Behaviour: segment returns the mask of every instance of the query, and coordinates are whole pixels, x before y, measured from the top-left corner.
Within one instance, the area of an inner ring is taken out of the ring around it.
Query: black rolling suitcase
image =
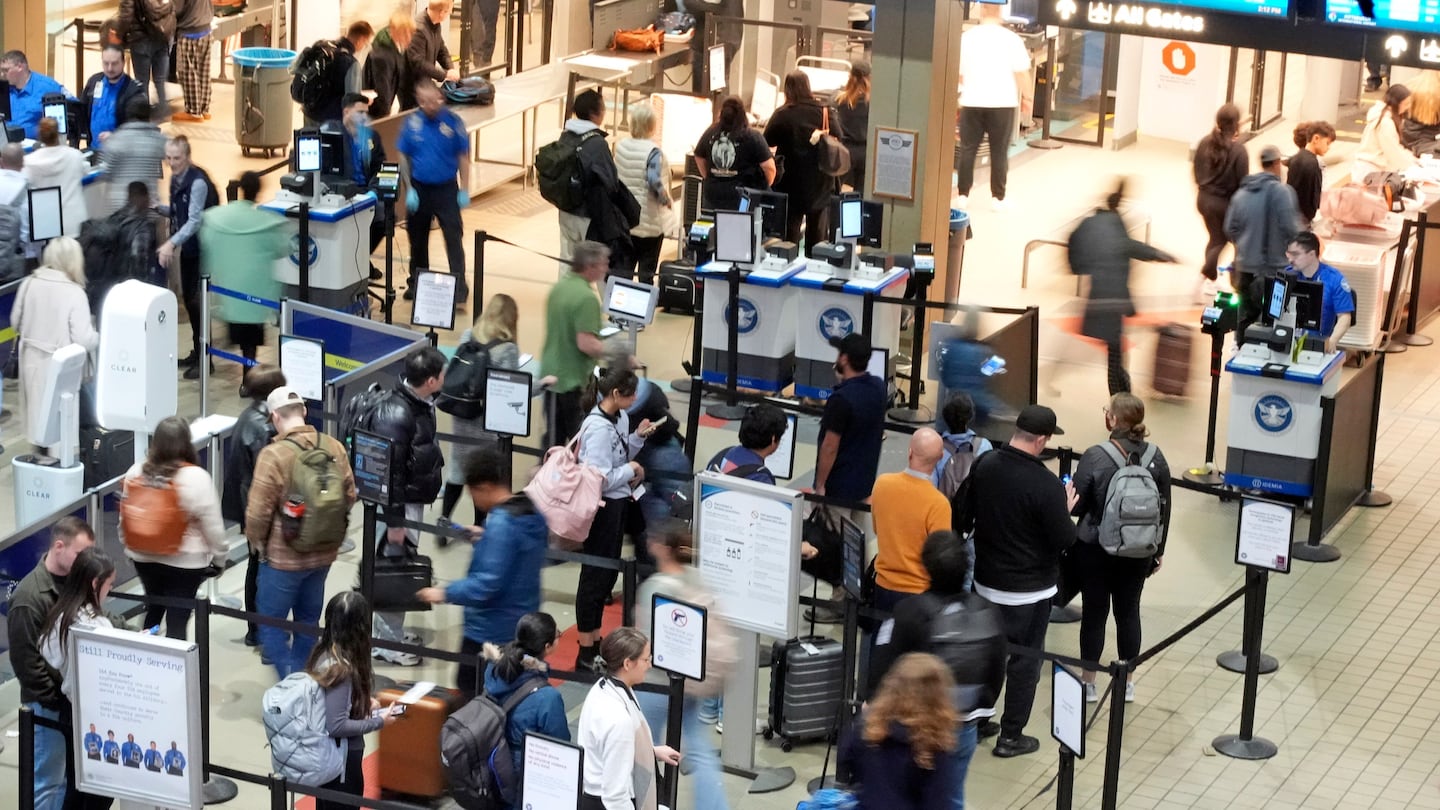
[[[423,555],[383,556],[378,548],[374,565],[374,591],[372,595],[373,606],[377,610],[413,612],[431,610],[431,605],[418,599],[415,595],[419,590],[433,586],[434,582],[432,558]],[[386,541],[382,539],[382,546]]]
[[[775,642],[772,651],[772,662],[769,726],[764,735],[768,739],[778,734],[782,739],[782,750],[789,752],[794,742],[826,738],[835,731],[839,708],[843,701],[844,661],[842,644],[834,639],[816,636],[803,636],[796,639]]]
[[[134,434],[130,431],[112,431],[96,426],[80,428],[79,457],[84,466],[84,487],[88,490],[123,475],[134,463]]]
[[[659,297],[657,302],[659,307],[669,312],[680,314],[692,315],[702,310],[702,283],[696,278],[694,265],[688,262],[678,261],[661,262],[658,279]]]

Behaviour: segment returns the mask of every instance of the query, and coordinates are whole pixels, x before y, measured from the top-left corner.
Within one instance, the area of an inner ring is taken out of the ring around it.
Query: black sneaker
[[[179,361],[178,365],[181,367],[188,367],[197,365],[199,357],[196,352],[192,351],[189,355]]]
[[[977,735],[978,739],[986,739],[1000,735],[1001,728],[1000,725],[992,720],[987,719],[981,721],[977,728]]]
[[[255,647],[259,646],[258,634],[257,631],[252,629],[247,631],[246,635],[244,637],[243,642],[246,647]]]
[[[413,301],[415,298],[415,292],[413,287],[407,287],[402,296],[403,300],[409,301]]]
[[[378,281],[384,278],[383,272],[372,264],[369,267],[369,279],[373,281]]]
[[[1000,737],[993,748],[993,755],[1002,758],[1009,758],[1033,753],[1039,750],[1039,740],[1034,737],[1023,735],[1013,738]]]

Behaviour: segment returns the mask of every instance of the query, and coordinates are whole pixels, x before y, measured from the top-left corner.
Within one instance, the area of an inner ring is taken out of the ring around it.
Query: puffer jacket
[[[508,716],[506,733],[517,776],[522,771],[523,743],[526,732],[533,731],[568,742],[571,738],[563,700],[558,690],[548,683],[521,701]],[[501,658],[501,648],[493,644],[484,644],[483,653],[488,663],[484,677],[484,693],[500,706],[517,690],[537,680],[545,682],[548,668],[544,661],[527,656],[524,660],[525,671],[513,681],[506,681],[496,674],[493,663]]]
[[[484,539],[475,544],[467,575],[445,588],[445,602],[464,606],[464,638],[477,643],[503,643],[513,638],[518,621],[524,614],[540,610],[541,584],[540,575],[548,546],[548,531],[545,520],[536,510],[528,495],[518,493],[490,512],[486,519]]]
[[[245,524],[245,513],[256,462],[260,453],[271,441],[275,434],[265,402],[256,400],[251,402],[238,416],[232,435],[232,448],[226,460],[225,479],[225,489],[222,495],[221,506],[222,515],[225,520],[239,523],[243,533]]]
[[[399,509],[405,504],[429,504],[439,495],[442,482],[443,455],[436,437],[436,418],[433,404],[422,400],[402,380],[390,394],[376,405],[370,423],[370,431],[392,440],[392,457],[395,467],[392,473],[391,509]]]

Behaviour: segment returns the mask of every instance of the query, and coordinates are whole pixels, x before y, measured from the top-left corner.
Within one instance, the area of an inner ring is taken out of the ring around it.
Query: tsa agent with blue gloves
[[[407,230],[411,247],[410,278],[404,298],[413,301],[416,284],[414,273],[419,269],[429,269],[429,232],[432,221],[438,219],[444,240],[451,273],[456,277],[456,302],[462,306],[469,294],[462,237],[461,209],[469,204],[469,193],[459,187],[457,175],[463,172],[468,179],[470,166],[469,143],[464,124],[456,114],[444,106],[440,91],[429,79],[422,79],[416,86],[418,110],[410,115],[402,126],[398,146],[409,189],[406,199]]]

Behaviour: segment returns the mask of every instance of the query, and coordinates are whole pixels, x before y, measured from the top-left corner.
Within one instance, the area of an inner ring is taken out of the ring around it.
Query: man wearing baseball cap
[[[1232,198],[1224,222],[1224,232],[1235,244],[1234,272],[1231,277],[1235,290],[1241,294],[1240,330],[1236,333],[1243,339],[1244,328],[1255,321],[1260,311],[1260,284],[1288,266],[1286,252],[1290,243],[1303,227],[1295,190],[1282,182],[1283,164],[1281,150],[1268,144],[1260,152],[1261,171],[1248,175]]]
[[[1040,458],[1052,435],[1063,435],[1052,408],[1031,404],[1020,411],[1010,443],[978,458],[972,471],[966,503],[954,509],[957,532],[974,531],[975,556],[974,591],[999,606],[1009,644],[1038,650],[1044,647],[1051,597],[1056,593],[1061,553],[1076,541],[1076,530],[1070,514],[1078,498],[1072,484],[1063,484],[1044,465]],[[1040,741],[1022,732],[1029,719],[1042,664],[1039,658],[1010,654],[1007,664],[1003,714],[998,729],[988,721],[980,727],[981,737],[1000,733],[993,752],[998,757],[1013,757],[1038,751]]]

